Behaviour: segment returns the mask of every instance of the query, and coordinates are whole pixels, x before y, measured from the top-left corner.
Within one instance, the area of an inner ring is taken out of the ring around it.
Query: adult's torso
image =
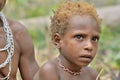
[[[17,41],[16,37],[17,35],[15,29],[16,31],[15,27],[13,27],[11,26],[15,23],[12,23],[12,25],[10,21],[10,28],[12,30],[14,45],[14,56],[13,54],[11,61],[12,59],[11,71],[9,80],[16,80],[16,75],[19,63],[20,55],[20,50],[19,43]],[[1,24],[0,29],[0,48],[4,48],[6,44],[5,31],[4,33],[3,27]],[[7,64],[4,68],[0,69],[0,78],[2,78],[6,76],[7,76],[7,75],[9,71],[9,64]],[[1,52],[0,53],[0,64],[4,62],[6,59],[8,55],[7,51],[3,51]]]

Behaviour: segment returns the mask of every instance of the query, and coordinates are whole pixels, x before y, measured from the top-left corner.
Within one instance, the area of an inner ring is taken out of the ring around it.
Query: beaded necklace
[[[3,28],[5,35],[6,42],[6,46],[5,47],[0,49],[0,52],[5,51],[7,51],[8,55],[5,61],[4,62],[0,64],[0,69],[4,67],[8,64],[9,64],[9,71],[6,77],[2,78],[0,78],[0,80],[9,80],[9,78],[11,71],[11,67],[12,61],[11,60],[14,53],[14,45],[12,32],[6,19],[6,18],[3,13],[0,12],[0,17],[3,23]]]
[[[65,71],[71,74],[72,75],[77,76],[75,75],[80,75],[81,74],[81,70],[78,72],[74,72],[67,68],[61,64],[61,61],[58,57],[57,60],[58,58],[58,63],[61,68]],[[100,76],[103,71],[103,69],[101,69],[96,78],[96,80],[97,80],[101,77]]]
[[[58,63],[61,68],[65,71],[72,75],[77,76],[75,75],[80,75],[81,74],[81,70],[78,72],[76,72],[72,71],[63,65],[62,66],[61,61],[58,57],[57,60],[58,58]]]

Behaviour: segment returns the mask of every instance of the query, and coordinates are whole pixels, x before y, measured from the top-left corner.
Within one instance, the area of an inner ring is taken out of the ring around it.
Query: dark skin
[[[33,80],[33,77],[36,72],[37,72],[39,67],[38,66],[35,60],[34,52],[34,48],[32,40],[27,30],[23,25],[18,22],[8,19],[7,18],[10,27],[12,31],[14,42],[14,54],[12,58],[12,69],[10,75],[10,79],[8,80],[17,80],[16,78],[16,74],[18,69],[18,67],[22,78],[22,80]],[[0,19],[0,48],[3,48],[6,44],[4,33],[3,27],[3,23]],[[0,76],[1,78],[6,76],[8,73],[8,64],[7,66],[1,69],[0,70]],[[6,60],[7,55],[6,51],[2,51],[4,52],[0,52],[0,63],[1,63],[5,62],[3,61]],[[6,0],[0,0],[0,10],[2,9],[5,4]]]
[[[83,15],[81,16],[73,16],[69,21],[69,26],[68,24],[67,29],[64,35],[59,35],[61,34],[56,33],[53,38],[54,42],[54,43],[59,50],[60,54],[59,56],[58,56],[61,61],[62,66],[63,65],[72,71],[77,72],[81,69],[81,74],[76,76],[72,75],[69,73],[65,71],[59,66],[57,58],[52,61],[47,62],[46,64],[42,66],[36,75],[35,74],[34,80],[96,80],[97,75],[98,75],[96,71],[89,67],[87,67],[88,65],[93,59],[95,57],[98,45],[99,38],[100,34],[100,29],[95,19],[92,17],[88,15]]]

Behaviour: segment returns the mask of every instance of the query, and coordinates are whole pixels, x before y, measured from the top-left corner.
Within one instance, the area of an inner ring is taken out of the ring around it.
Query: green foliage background
[[[6,15],[11,16],[11,17],[16,19],[17,17],[18,19],[25,18],[30,18],[34,17],[43,16],[49,15],[52,11],[52,8],[56,9],[55,8],[58,6],[58,2],[60,1],[50,0],[9,0],[6,5],[4,9],[4,13],[5,11]]]
[[[102,31],[101,38],[99,46],[100,46],[100,51],[102,54],[103,50],[105,52],[103,56],[107,56],[109,58],[105,58],[106,63],[110,64],[111,67],[119,69],[120,67],[120,26],[119,24],[116,28],[112,29],[111,29],[104,25],[102,25]]]
[[[52,9],[56,9],[57,8],[59,3],[66,1],[68,0],[7,0],[7,3],[4,9],[4,11],[6,14],[7,15],[11,17],[17,19],[15,18],[19,19],[24,18],[28,18],[42,16],[50,15],[52,13]],[[119,4],[119,0],[72,0],[75,1],[86,1],[90,3],[95,5],[97,7],[109,6]]]

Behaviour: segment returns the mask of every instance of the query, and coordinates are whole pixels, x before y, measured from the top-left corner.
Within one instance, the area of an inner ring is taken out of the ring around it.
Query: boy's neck
[[[72,63],[67,60],[61,55],[60,55],[57,57],[61,60],[61,64],[73,71],[77,72],[78,71],[82,69],[82,67],[76,65],[70,64]]]
[[[76,75],[80,75],[81,73],[81,67],[79,70],[75,71],[70,70],[70,69],[62,64],[60,57],[56,58],[58,59],[58,64],[64,71],[69,73],[70,74],[76,76]]]

